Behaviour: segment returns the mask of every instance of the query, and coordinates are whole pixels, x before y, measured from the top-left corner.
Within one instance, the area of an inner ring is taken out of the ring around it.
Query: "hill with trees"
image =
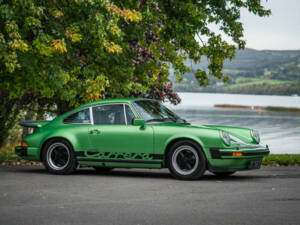
[[[223,72],[229,78],[228,82],[224,83],[215,78],[211,77],[209,86],[205,87],[200,87],[195,79],[193,74],[200,68],[205,70],[207,68],[209,61],[203,58],[200,64],[195,64],[190,60],[188,59],[184,62],[191,67],[191,71],[185,74],[183,80],[179,83],[175,78],[173,74],[169,75],[175,84],[175,90],[178,91],[189,92],[193,91],[210,92],[236,93],[253,94],[284,95],[291,95],[296,94],[300,95],[300,50],[258,50],[246,48],[246,49],[237,51],[236,56],[232,61],[226,60],[224,61]]]

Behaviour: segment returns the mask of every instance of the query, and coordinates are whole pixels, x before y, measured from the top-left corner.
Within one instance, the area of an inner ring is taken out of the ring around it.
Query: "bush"
[[[262,164],[265,165],[279,165],[283,166],[296,165],[300,165],[300,154],[271,154],[264,158]]]

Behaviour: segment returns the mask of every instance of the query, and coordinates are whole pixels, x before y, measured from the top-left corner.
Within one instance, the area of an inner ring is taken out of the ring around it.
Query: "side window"
[[[99,124],[97,125],[106,124],[125,124],[125,120],[124,113],[123,104],[113,104],[109,105],[105,105],[93,107],[93,114],[94,124]]]
[[[133,124],[133,120],[135,117],[135,116],[131,109],[128,105],[125,105],[125,109],[127,121],[128,124]]]
[[[68,123],[85,124],[89,124],[90,122],[90,112],[88,107],[87,109],[85,109],[70,115],[63,120],[63,122]]]

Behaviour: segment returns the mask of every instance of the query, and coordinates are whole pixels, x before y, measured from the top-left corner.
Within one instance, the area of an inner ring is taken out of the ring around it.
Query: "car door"
[[[142,127],[133,125],[133,120],[135,116],[131,108],[128,104],[106,104],[104,105],[99,105],[92,108],[93,118],[93,124],[89,131],[89,136],[93,151],[91,153],[95,157],[101,159],[106,159],[112,162],[118,162],[134,160],[146,160],[150,159],[150,155],[153,154],[153,130],[151,126]]]

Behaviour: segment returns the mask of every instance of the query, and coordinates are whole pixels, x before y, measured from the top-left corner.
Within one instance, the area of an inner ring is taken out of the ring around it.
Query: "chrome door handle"
[[[93,133],[100,134],[100,131],[97,129],[93,129],[95,130],[91,130],[87,133],[91,134],[95,134]]]
[[[100,130],[96,129],[94,129],[94,133],[99,134],[100,134]]]

